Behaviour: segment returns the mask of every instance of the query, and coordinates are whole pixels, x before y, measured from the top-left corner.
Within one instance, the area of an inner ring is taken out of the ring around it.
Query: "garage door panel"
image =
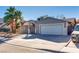
[[[40,33],[43,34],[52,34],[59,35],[63,33],[63,25],[61,24],[41,24],[40,27]]]

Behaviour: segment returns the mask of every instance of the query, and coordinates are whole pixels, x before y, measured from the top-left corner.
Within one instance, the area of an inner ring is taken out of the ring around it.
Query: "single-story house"
[[[73,18],[62,19],[58,19],[53,17],[46,16],[42,16],[44,17],[41,17],[36,20],[24,21],[24,23],[21,29],[22,29],[22,33],[26,33],[37,34],[42,34],[55,35],[70,35],[73,29],[73,26],[71,26],[75,24],[75,20],[77,19]]]
[[[38,18],[37,22],[35,24],[35,33],[38,34],[42,34],[55,35],[67,35],[68,23],[68,22],[61,19],[59,19],[51,17],[45,16],[46,17],[42,17]]]

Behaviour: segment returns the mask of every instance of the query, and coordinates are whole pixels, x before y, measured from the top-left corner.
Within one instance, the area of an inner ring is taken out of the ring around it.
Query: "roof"
[[[28,22],[35,24],[37,21],[35,20],[29,20]]]
[[[36,23],[33,21],[24,21],[23,26],[30,25],[33,23]]]
[[[68,22],[62,19],[59,19],[51,17],[47,17],[49,16],[45,17],[40,17],[38,21],[37,19],[37,23],[57,23]]]
[[[68,18],[64,19],[64,20],[69,22],[75,20],[77,18]]]

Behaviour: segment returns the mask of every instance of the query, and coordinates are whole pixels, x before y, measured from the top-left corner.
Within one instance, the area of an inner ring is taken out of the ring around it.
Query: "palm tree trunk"
[[[14,19],[13,22],[13,33],[16,33],[16,23]]]
[[[9,25],[10,27],[10,32],[15,33],[16,33],[16,31],[15,22],[13,21],[11,21]]]
[[[9,24],[10,30],[10,32],[13,32],[13,28],[12,23]]]

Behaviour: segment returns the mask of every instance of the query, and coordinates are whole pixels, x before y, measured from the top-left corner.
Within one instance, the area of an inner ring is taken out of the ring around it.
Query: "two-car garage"
[[[35,29],[35,33],[39,34],[43,34],[54,35],[67,35],[68,22],[64,21],[64,20],[50,17],[43,17],[45,18],[40,18],[40,20],[36,22]]]
[[[55,23],[53,24],[40,24],[39,27],[39,33],[42,34],[43,34],[56,35],[67,35],[67,30],[65,29],[67,29],[64,25],[63,23]]]

